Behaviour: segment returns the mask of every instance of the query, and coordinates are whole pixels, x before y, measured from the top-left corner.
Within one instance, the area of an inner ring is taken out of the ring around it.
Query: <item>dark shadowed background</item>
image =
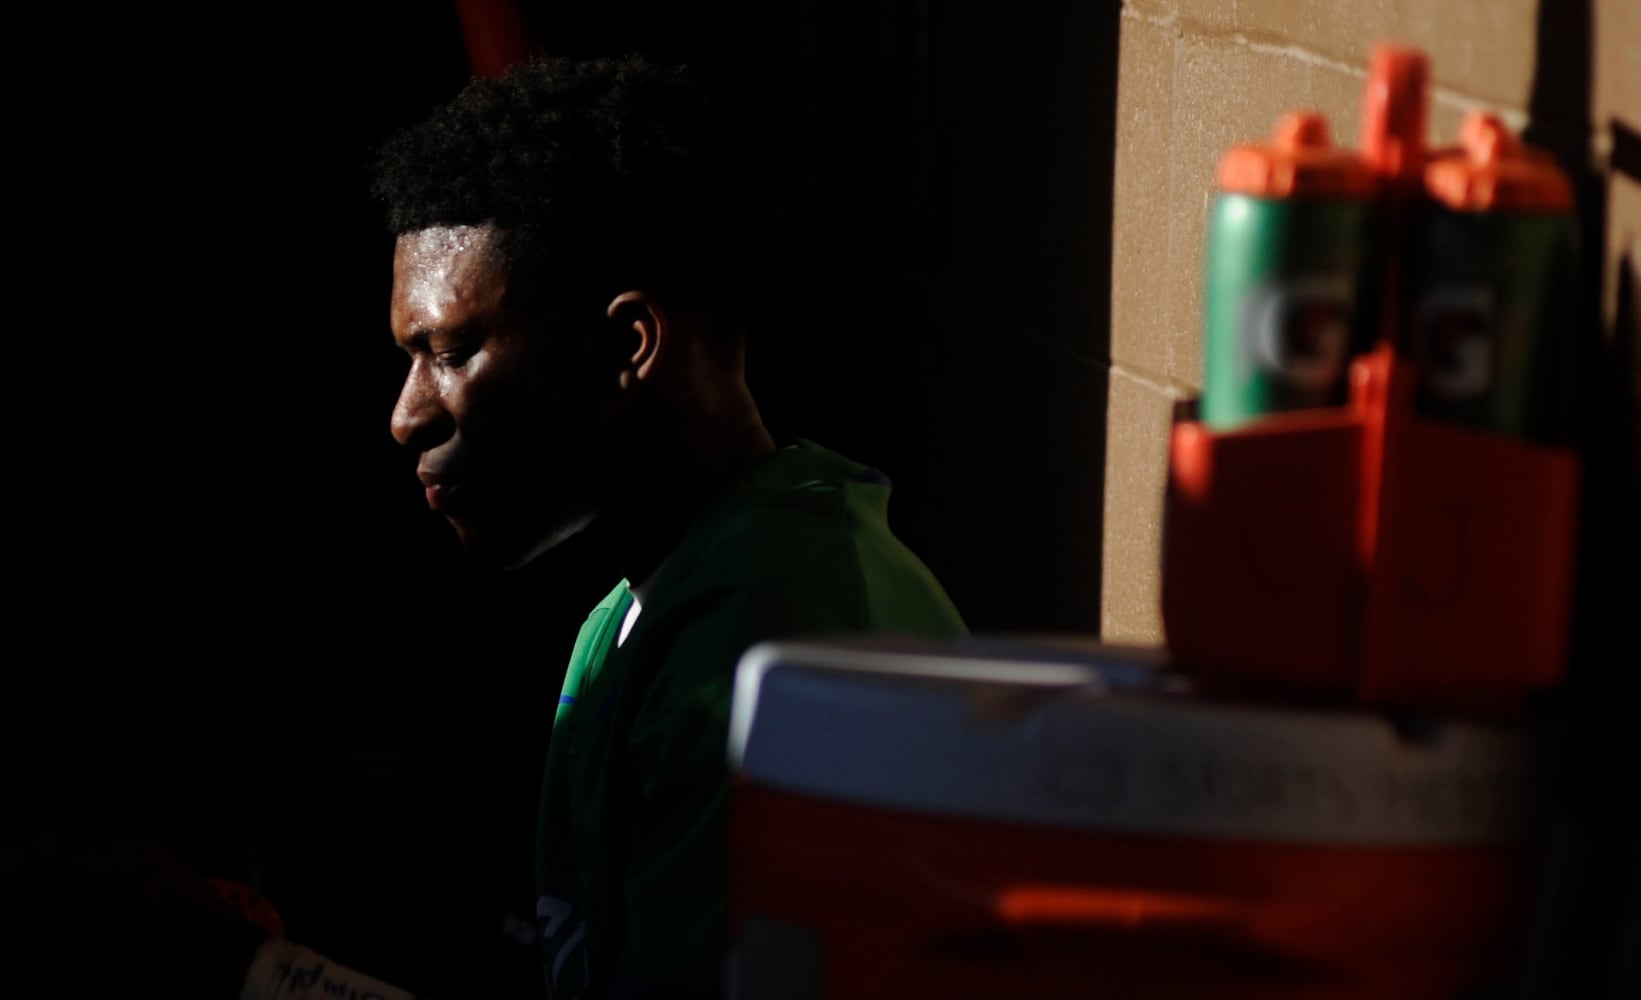
[[[536,992],[540,975],[529,952],[505,943],[504,912],[528,919],[536,785],[563,662],[580,621],[614,579],[577,543],[509,575],[468,567],[387,430],[404,361],[387,334],[391,239],[365,190],[370,149],[465,83],[467,60],[451,0],[364,0],[334,7],[258,3],[214,11],[95,13],[13,36],[34,50],[15,83],[15,260],[12,459],[13,647],[0,720],[7,842],[41,836],[152,838],[201,869],[260,886],[283,912],[291,936],[375,975],[442,996]],[[1118,4],[852,0],[696,3],[634,1],[530,7],[543,49],[568,56],[634,51],[688,63],[757,130],[794,220],[797,265],[777,307],[753,332],[753,388],[772,424],[883,468],[898,484],[890,519],[981,631],[1097,628]]]

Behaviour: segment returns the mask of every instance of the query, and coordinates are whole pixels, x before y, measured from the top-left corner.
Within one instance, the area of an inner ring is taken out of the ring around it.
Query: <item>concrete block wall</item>
[[[1201,319],[1205,223],[1217,162],[1229,145],[1266,138],[1284,110],[1312,107],[1328,115],[1337,144],[1357,146],[1361,100],[1371,48],[1380,39],[1418,46],[1430,54],[1433,84],[1429,139],[1434,144],[1454,141],[1465,112],[1479,108],[1497,113],[1515,130],[1544,124],[1583,133],[1606,191],[1608,243],[1604,279],[1610,324],[1615,270],[1626,257],[1632,270],[1641,254],[1641,189],[1633,169],[1611,169],[1612,150],[1641,129],[1641,5],[1629,0],[1591,0],[1582,36],[1548,37],[1565,25],[1543,17],[1534,0],[1125,0],[1120,21],[1111,298],[1111,349],[1102,563],[1101,635],[1108,641],[1161,642],[1159,558],[1166,438],[1174,402],[1199,390],[1202,378]],[[1586,122],[1533,99],[1544,89],[1547,50],[1591,70]]]

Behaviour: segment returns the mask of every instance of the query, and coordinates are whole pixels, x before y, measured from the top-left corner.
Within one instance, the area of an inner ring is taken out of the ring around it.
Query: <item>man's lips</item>
[[[426,500],[431,510],[438,512],[447,511],[458,499],[463,490],[463,484],[460,480],[444,475],[418,470],[418,477],[423,484]]]

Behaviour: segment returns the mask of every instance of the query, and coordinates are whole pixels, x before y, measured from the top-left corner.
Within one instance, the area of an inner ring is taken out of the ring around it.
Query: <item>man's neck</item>
[[[645,584],[676,547],[708,501],[739,473],[763,460],[775,450],[773,440],[753,405],[742,410],[722,412],[723,417],[656,449],[658,453],[635,463],[619,494],[593,530],[630,585]]]

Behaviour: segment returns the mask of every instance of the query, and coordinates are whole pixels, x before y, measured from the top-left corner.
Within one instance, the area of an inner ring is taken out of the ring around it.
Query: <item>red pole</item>
[[[527,57],[534,47],[520,0],[454,0],[471,68],[476,75],[497,76],[510,65]]]

